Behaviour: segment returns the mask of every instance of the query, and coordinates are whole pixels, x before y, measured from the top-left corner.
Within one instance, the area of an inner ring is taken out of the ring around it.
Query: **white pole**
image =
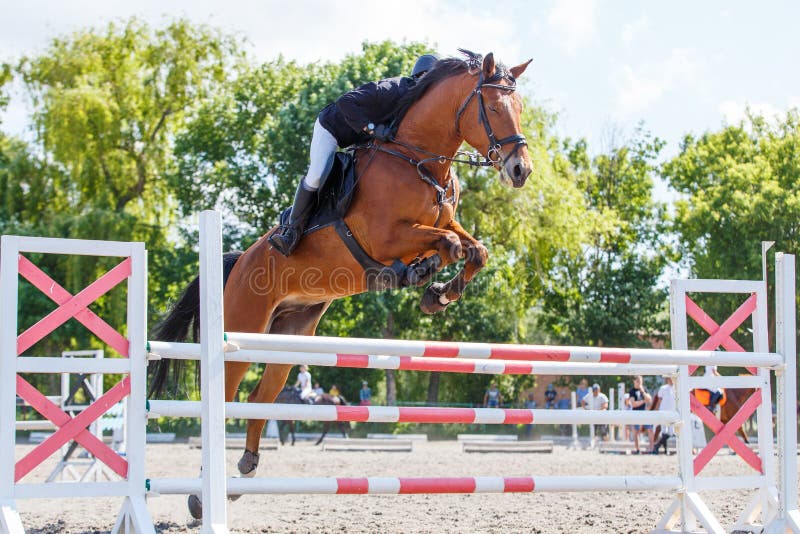
[[[128,283],[127,323],[129,346],[130,379],[131,391],[127,401],[125,415],[131,419],[125,423],[126,458],[128,459],[128,497],[113,532],[117,532],[117,525],[125,532],[124,525],[130,523],[134,532],[154,532],[153,522],[145,503],[145,456],[147,416],[146,412],[147,368],[146,341],[147,337],[147,252],[143,243],[128,243],[131,262],[131,273]]]
[[[796,369],[797,362],[796,339],[795,256],[779,253],[776,256],[776,336],[777,352],[784,357],[784,368],[777,373],[778,460],[780,465],[778,481],[778,509],[777,518],[767,527],[766,532],[785,532],[788,528],[795,532],[800,531],[800,512],[798,512],[797,471],[797,402]]]
[[[580,448],[580,444],[578,434],[578,427],[576,423],[573,423],[572,428],[572,445],[576,450]],[[571,394],[571,407],[573,410],[577,410],[577,396],[574,390]]]
[[[223,295],[222,246],[220,217],[218,213],[209,210],[201,212],[200,219],[200,310],[202,426],[202,498],[203,520],[201,533],[227,533],[225,450],[224,330]]]
[[[612,411],[615,409],[614,388],[610,388],[608,397],[609,399],[609,410]],[[616,425],[609,425],[608,429],[609,431],[609,435],[608,440],[615,441],[614,437]]]
[[[24,530],[14,502],[15,435],[16,413],[16,384],[18,272],[19,243],[17,236],[2,236],[0,251],[0,352],[0,450],[5,452],[0,457],[0,531],[16,534],[23,534]]]

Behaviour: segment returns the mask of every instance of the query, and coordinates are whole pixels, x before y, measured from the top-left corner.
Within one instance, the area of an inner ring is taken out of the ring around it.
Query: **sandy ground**
[[[315,495],[303,496],[246,496],[228,506],[229,526],[234,533],[279,532],[541,532],[598,533],[647,532],[654,527],[673,497],[669,493],[579,493],[381,496]],[[677,474],[677,457],[608,455],[592,451],[572,451],[558,446],[553,454],[466,454],[456,442],[415,443],[412,453],[350,452],[324,452],[310,443],[300,442],[295,446],[262,453],[259,476],[492,476],[627,474],[634,475]],[[110,531],[122,500],[114,498],[87,500],[25,500],[17,503],[28,533],[89,533]],[[154,444],[147,447],[147,473],[150,478],[197,476],[201,454],[185,444]],[[198,532],[200,525],[189,517],[183,496],[162,496],[147,500],[158,532],[173,533]],[[730,525],[749,499],[749,490],[702,494],[724,525]],[[740,458],[722,451],[702,473],[708,476],[751,474]],[[24,482],[42,481],[55,463],[55,459],[30,474]],[[233,472],[241,451],[228,450],[229,472]],[[18,445],[16,453],[18,458],[32,447]]]

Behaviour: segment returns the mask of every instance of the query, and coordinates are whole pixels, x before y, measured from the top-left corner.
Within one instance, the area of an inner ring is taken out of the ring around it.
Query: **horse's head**
[[[467,142],[486,156],[500,173],[500,181],[506,185],[510,182],[517,188],[522,187],[532,171],[532,166],[525,139],[521,127],[522,99],[516,91],[516,79],[523,74],[531,60],[508,69],[496,63],[493,54],[489,53],[485,58],[467,51],[463,51],[468,57],[467,62],[470,67],[467,75],[473,85],[473,89],[463,102],[457,112],[456,127]]]

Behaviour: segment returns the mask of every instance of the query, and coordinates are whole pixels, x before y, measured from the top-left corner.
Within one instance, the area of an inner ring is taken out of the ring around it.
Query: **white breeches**
[[[317,190],[323,178],[323,174],[330,159],[338,148],[338,143],[332,134],[321,125],[318,118],[314,125],[313,135],[310,148],[310,164],[306,175],[303,181],[307,190]]]

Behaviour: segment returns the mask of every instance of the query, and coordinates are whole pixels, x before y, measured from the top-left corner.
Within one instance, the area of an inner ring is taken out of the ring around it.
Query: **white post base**
[[[718,534],[725,534],[725,530],[697,493],[692,492],[680,493],[675,501],[671,504],[664,516],[659,522],[656,529],[651,532],[655,534],[683,532],[702,532]],[[704,530],[697,530],[698,521]]]
[[[16,509],[15,502],[12,500],[0,500],[0,531],[4,534],[24,534],[24,529],[19,514]]]
[[[121,509],[120,513],[111,532],[113,534],[155,534],[155,530],[153,520],[148,511],[144,497],[137,496],[135,497],[126,497]]]
[[[796,534],[800,534],[800,513],[798,510],[794,510],[787,513],[787,517],[783,519],[776,518],[764,527],[764,534],[783,534],[789,532]]]

